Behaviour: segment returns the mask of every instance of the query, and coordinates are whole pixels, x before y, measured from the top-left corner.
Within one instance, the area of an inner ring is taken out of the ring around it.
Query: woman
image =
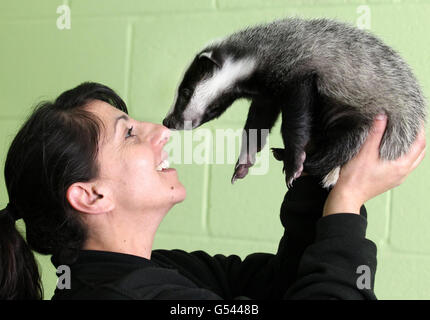
[[[331,298],[348,299],[375,299],[373,289],[376,266],[376,245],[366,238],[366,211],[363,205],[366,201],[400,184],[425,156],[424,128],[409,153],[397,161],[385,162],[379,160],[378,149],[387,119],[376,120],[373,132],[363,146],[359,154],[343,167],[338,183],[329,193],[318,185],[319,177],[301,176],[287,193],[281,208],[281,222],[288,230],[281,239],[277,254],[255,253],[242,260],[237,256],[209,255],[202,251],[188,253],[181,250],[152,250],[153,239],[160,223],[172,206],[184,200],[186,192],[174,169],[158,171],[157,167],[167,156],[163,148],[169,137],[169,130],[161,125],[137,121],[128,117],[126,105],[118,95],[107,87],[96,83],[84,83],[62,94],[53,102],[42,102],[21,128],[10,146],[5,165],[5,178],[9,199],[8,207],[0,213],[0,299],[38,299],[42,297],[40,278],[32,250],[51,255],[54,266],[69,265],[71,272],[71,289],[56,289],[53,299],[232,299],[236,298],[271,299]],[[357,286],[357,268],[360,264],[369,267],[371,283]],[[26,241],[19,235],[14,222],[22,217],[26,226]]]

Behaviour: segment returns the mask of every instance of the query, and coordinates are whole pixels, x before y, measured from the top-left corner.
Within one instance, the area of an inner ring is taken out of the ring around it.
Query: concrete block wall
[[[137,119],[160,123],[173,102],[174,92],[184,70],[196,52],[210,41],[247,26],[288,16],[299,16],[307,18],[330,17],[358,25],[366,12],[370,30],[400,53],[412,67],[427,97],[430,93],[429,32],[430,3],[425,0],[323,0],[319,1],[305,0],[117,0],[45,0],[31,1],[1,0],[0,5],[0,158],[2,172],[7,149],[14,135],[34,105],[41,100],[51,99],[84,81],[95,81],[108,85],[119,93],[127,103],[131,116]],[[286,188],[279,163],[270,156],[268,175],[250,176],[232,186],[229,182],[235,163],[215,164],[173,164],[187,190],[187,199],[172,209],[162,223],[154,243],[154,248],[194,250],[203,249],[210,253],[237,254],[243,258],[251,252],[275,252],[283,231],[279,219],[279,210]],[[376,277],[376,293],[379,299],[430,299],[430,218],[428,194],[430,190],[429,177],[430,162],[426,158],[401,186],[366,203],[369,215],[368,237],[378,245],[378,267]],[[241,129],[246,119],[248,102],[238,101],[222,117],[203,126],[215,135],[216,129]],[[51,298],[56,282],[55,271],[48,257],[37,255],[43,278],[46,299]],[[56,23],[59,16],[56,9],[64,3],[71,9],[71,28],[60,30]],[[269,147],[281,146],[279,121],[269,137]],[[2,173],[0,177],[0,206],[4,207],[8,201]]]

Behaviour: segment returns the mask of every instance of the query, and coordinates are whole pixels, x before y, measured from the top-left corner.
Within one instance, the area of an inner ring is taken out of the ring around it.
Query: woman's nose
[[[158,124],[154,124],[154,128],[152,130],[151,143],[155,146],[159,146],[163,147],[166,144],[170,137],[170,129],[162,125]]]

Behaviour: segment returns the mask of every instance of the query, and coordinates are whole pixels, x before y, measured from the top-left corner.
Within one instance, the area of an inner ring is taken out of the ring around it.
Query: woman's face
[[[98,156],[100,171],[98,180],[104,188],[108,188],[116,208],[134,212],[145,210],[155,212],[162,211],[166,212],[175,204],[184,200],[187,194],[184,187],[179,180],[175,169],[169,169],[161,171],[156,170],[160,163],[167,158],[167,152],[162,149],[170,137],[170,129],[158,124],[138,121],[128,117],[125,113],[102,101],[96,100],[87,106],[89,111],[94,112],[102,121],[104,125],[101,133]]]

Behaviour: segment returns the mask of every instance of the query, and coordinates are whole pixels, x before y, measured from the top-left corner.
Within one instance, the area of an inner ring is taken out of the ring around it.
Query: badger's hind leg
[[[293,179],[295,179],[299,177],[302,173],[304,168],[303,164],[306,158],[306,152],[304,151],[300,154],[300,158],[298,162],[300,165],[299,169],[294,173]],[[280,161],[284,161],[285,157],[286,159],[285,151],[286,153],[285,149],[281,148],[271,148],[272,151],[275,158],[276,159]]]
[[[319,100],[320,104],[314,115],[314,120],[312,136],[310,141],[306,149],[307,153],[307,158],[304,164],[304,169],[308,174],[321,176],[321,183],[323,187],[328,189],[332,187],[337,183],[340,173],[341,167],[345,164],[357,154],[367,137],[372,124],[372,119],[365,116],[349,106],[321,96]]]
[[[325,145],[326,155],[329,149],[331,154],[337,156],[337,158],[327,157],[322,161],[320,157],[320,163],[329,164],[330,171],[326,173],[322,181],[323,188],[331,188],[336,184],[339,177],[341,167],[359,152],[370,131],[373,120],[360,118],[357,114],[356,116],[345,117],[342,122],[348,124],[348,128],[344,128],[344,133],[339,132],[338,136],[337,143],[333,140],[326,143],[320,142],[321,145]],[[417,121],[413,122],[401,117],[393,118],[393,115],[388,115],[387,124],[380,143],[379,155],[382,160],[395,160],[407,153],[417,136],[421,123],[419,117],[411,115],[409,118],[417,118]],[[314,166],[316,163],[316,157],[312,156],[310,161],[314,160]]]
[[[330,130],[331,134],[326,135],[322,134],[319,138],[317,138],[315,143],[317,147],[312,148],[312,151],[309,151],[307,159],[304,165],[304,170],[311,175],[317,175],[322,177],[321,185],[325,188],[328,189],[334,186],[337,182],[341,171],[341,167],[354,157],[359,151],[361,147],[368,135],[368,129],[350,127],[342,129]]]

